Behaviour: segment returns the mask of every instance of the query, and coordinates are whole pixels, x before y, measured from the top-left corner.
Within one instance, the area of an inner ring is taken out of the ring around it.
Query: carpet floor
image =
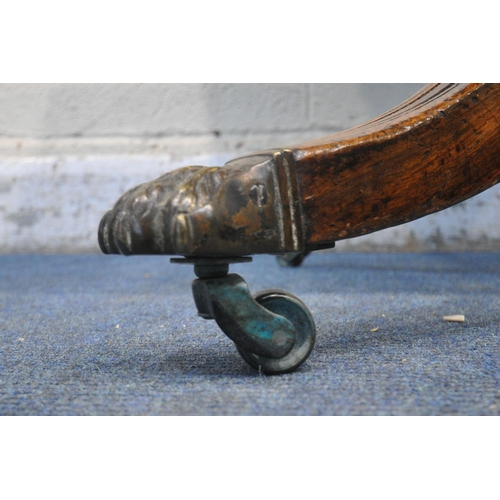
[[[233,265],[230,270],[243,276],[253,292],[268,288],[282,288],[299,297],[311,310],[317,326],[317,343],[309,359],[295,373],[266,377],[245,364],[230,341],[214,323],[197,317],[189,283],[195,278],[191,266],[170,265],[168,257],[130,257],[95,255],[0,255],[0,415],[500,415],[500,253],[415,254],[358,254],[322,252],[310,255],[300,268],[281,268],[272,256],[255,256],[253,263]],[[464,323],[444,321],[443,316],[465,314]]]

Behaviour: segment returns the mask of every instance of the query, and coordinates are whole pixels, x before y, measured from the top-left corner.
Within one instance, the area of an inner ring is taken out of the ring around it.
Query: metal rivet
[[[256,205],[260,207],[265,206],[268,202],[269,197],[268,192],[265,186],[261,184],[256,184],[250,189],[249,194],[250,200]]]

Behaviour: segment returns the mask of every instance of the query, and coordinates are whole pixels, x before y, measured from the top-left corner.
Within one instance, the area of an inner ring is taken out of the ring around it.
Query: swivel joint
[[[230,263],[247,262],[252,261],[248,256],[239,258],[199,258],[171,259],[172,263],[193,264],[195,273],[198,277],[192,284],[192,292],[199,316],[205,319],[214,319],[223,332],[235,343],[240,354],[246,362],[258,370],[268,374],[283,373],[294,370],[306,360],[312,350],[315,339],[315,330],[313,318],[304,304],[297,298],[285,292],[274,290],[260,293],[255,297],[251,296],[248,286],[241,276],[228,273]]]

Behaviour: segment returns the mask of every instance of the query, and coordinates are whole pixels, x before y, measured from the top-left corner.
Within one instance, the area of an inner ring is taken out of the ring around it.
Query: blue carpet
[[[244,276],[253,292],[268,288],[281,288],[298,296],[309,306],[317,325],[317,344],[310,358],[297,372],[279,376],[260,376],[242,361],[230,340],[212,322],[197,317],[189,285],[194,276],[191,266],[171,266],[167,257],[130,257],[95,255],[63,256],[0,256],[0,415],[500,415],[500,254],[342,254],[332,253],[311,254],[301,268],[281,269],[272,256],[257,256],[252,264],[233,265],[230,270]],[[443,322],[443,315],[465,314],[465,323]]]

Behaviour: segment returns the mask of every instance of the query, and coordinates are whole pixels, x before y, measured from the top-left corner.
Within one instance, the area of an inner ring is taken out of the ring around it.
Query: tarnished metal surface
[[[281,358],[290,352],[295,343],[296,333],[294,327],[286,318],[271,312],[257,303],[252,297],[245,281],[238,274],[229,274],[224,277],[198,279],[192,282],[193,296],[200,316],[206,319],[215,319],[221,330],[239,346],[255,354],[275,359]]]
[[[288,150],[255,155],[234,160],[222,167],[209,168],[198,166],[185,167],[131,189],[120,198],[112,210],[105,214],[99,228],[99,242],[103,253],[140,254],[175,254],[189,256],[232,256],[265,253],[278,254],[304,250],[302,219],[292,153]]]
[[[236,345],[238,351],[245,361],[257,370],[269,374],[285,373],[294,370],[306,360],[312,351],[316,337],[314,321],[309,310],[298,298],[286,292],[278,290],[263,291],[252,297],[245,281],[238,274],[228,274],[229,264],[252,261],[251,257],[221,258],[204,258],[190,257],[170,259],[173,264],[192,264],[199,279],[193,281],[192,290],[199,317],[209,320],[215,319],[221,329]]]

